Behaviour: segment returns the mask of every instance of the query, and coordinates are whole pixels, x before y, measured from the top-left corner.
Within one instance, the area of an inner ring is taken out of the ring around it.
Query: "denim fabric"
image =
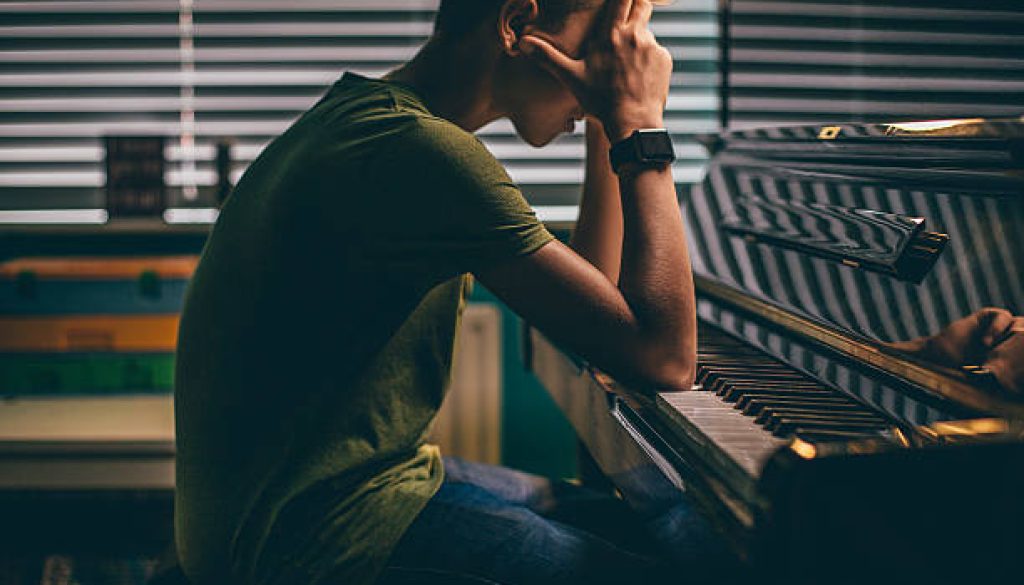
[[[642,526],[621,500],[564,482],[555,482],[505,468],[464,462],[450,458],[444,460],[446,479],[437,494],[431,499],[398,544],[379,583],[390,585],[483,585],[495,583],[506,585],[560,585],[618,583],[655,583],[670,578],[669,569],[652,552],[656,550],[644,533]]]

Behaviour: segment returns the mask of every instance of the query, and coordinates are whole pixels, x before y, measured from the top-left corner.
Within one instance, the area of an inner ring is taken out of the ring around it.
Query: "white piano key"
[[[776,437],[754,422],[753,417],[744,415],[713,393],[705,391],[659,393],[659,406],[675,419],[682,418],[688,428],[699,432],[705,444],[713,446],[754,478],[759,476],[764,464],[774,451],[786,444],[785,440]]]

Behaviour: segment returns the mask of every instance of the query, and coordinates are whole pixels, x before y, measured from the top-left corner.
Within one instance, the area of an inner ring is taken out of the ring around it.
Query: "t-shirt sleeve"
[[[373,172],[384,179],[376,204],[391,219],[372,238],[377,257],[393,265],[452,274],[475,271],[536,251],[553,239],[501,165],[477,138],[446,121],[421,117],[396,136],[374,164]]]

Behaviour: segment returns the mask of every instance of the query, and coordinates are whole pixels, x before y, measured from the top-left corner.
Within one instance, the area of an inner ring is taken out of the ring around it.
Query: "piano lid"
[[[703,139],[713,155],[703,182],[684,195],[683,206],[694,270],[700,281],[722,284],[893,353],[922,358],[913,342],[938,333],[951,323],[987,307],[1003,308],[1014,314],[1024,313],[1024,117],[992,120],[977,119],[883,124],[790,127],[737,131]],[[961,368],[965,363],[938,363],[943,368]]]

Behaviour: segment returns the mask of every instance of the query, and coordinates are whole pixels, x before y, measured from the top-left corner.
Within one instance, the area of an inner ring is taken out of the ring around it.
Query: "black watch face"
[[[668,161],[670,162],[674,160],[674,152],[671,138],[667,132],[659,131],[647,133],[642,132],[639,137],[639,151],[643,160]]]

